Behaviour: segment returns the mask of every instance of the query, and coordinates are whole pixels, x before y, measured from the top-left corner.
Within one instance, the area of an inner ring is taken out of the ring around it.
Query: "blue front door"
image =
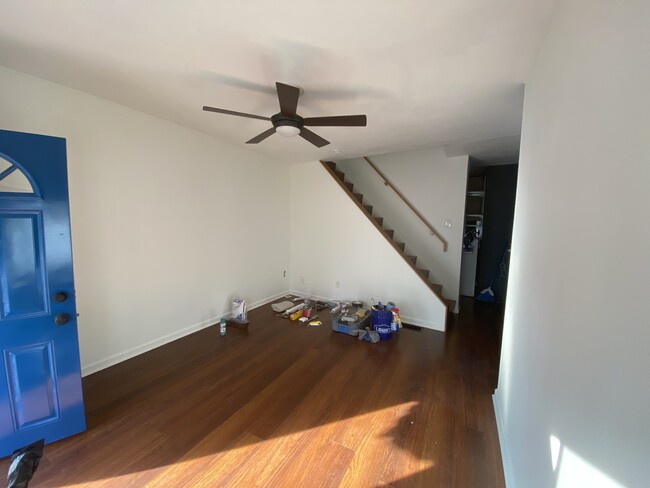
[[[9,455],[14,450],[41,438],[51,442],[86,430],[81,382],[70,233],[65,139],[0,130],[0,424],[0,458]]]

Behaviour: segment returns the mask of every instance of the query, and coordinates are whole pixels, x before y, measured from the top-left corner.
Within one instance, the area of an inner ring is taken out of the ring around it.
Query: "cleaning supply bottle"
[[[225,336],[226,334],[226,320],[222,318],[220,321],[220,334],[221,336]]]
[[[399,314],[399,310],[396,306],[391,309],[392,314],[391,327],[391,331],[394,332],[399,332],[399,329],[402,327],[401,318]]]
[[[392,320],[391,318],[390,328],[391,332],[397,332],[398,330],[398,326],[396,317],[395,312],[391,310],[392,314]]]

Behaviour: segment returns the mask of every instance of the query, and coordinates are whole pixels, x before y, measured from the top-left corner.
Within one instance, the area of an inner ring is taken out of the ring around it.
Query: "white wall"
[[[81,92],[0,67],[0,128],[59,136],[67,139],[73,247],[82,367],[87,374],[209,324],[228,310],[231,297],[237,293],[253,304],[286,291],[289,281],[281,275],[289,266],[289,224],[288,167],[273,160],[182,127]]]
[[[355,184],[355,191],[364,194],[364,203],[373,204],[373,214],[383,217],[385,227],[395,229],[397,239],[406,243],[406,253],[418,256],[417,266],[431,271],[432,281],[443,284],[443,293],[446,298],[458,300],[460,284],[460,269],[468,162],[468,156],[446,158],[443,148],[429,148],[412,151],[374,156],[370,158],[422,214],[427,220],[448,242],[448,251],[444,252],[441,243],[391,189],[383,184],[381,178],[364,159],[347,160],[337,163],[348,179]],[[444,227],[447,219],[451,220],[452,228]]]
[[[444,330],[445,318],[445,308],[416,274],[377,230],[319,162],[313,162],[291,166],[291,289],[297,292],[333,299],[360,299],[368,303],[371,297],[378,297],[383,301],[392,300],[397,304],[405,321],[433,329]]]
[[[527,83],[511,263],[498,390],[495,399],[509,487],[554,487],[647,486],[650,478],[650,325],[648,306],[650,266],[647,250],[650,237],[648,190],[650,186],[650,44],[649,39],[650,3],[646,1],[579,0],[562,2]],[[559,457],[553,469],[552,443]]]

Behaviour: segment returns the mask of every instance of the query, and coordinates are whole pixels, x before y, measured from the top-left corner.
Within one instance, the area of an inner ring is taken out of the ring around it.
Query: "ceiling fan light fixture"
[[[300,133],[300,129],[297,127],[289,125],[283,125],[276,127],[276,132],[286,137],[292,137],[296,136]]]

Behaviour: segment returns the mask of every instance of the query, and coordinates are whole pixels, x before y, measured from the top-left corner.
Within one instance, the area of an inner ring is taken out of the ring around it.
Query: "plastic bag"
[[[27,488],[29,482],[32,478],[38,466],[43,453],[44,438],[18,450],[15,450],[11,457],[11,462],[8,471],[7,484],[7,488]]]
[[[247,321],[247,309],[246,300],[239,298],[234,298],[232,302],[232,319],[239,321]]]

